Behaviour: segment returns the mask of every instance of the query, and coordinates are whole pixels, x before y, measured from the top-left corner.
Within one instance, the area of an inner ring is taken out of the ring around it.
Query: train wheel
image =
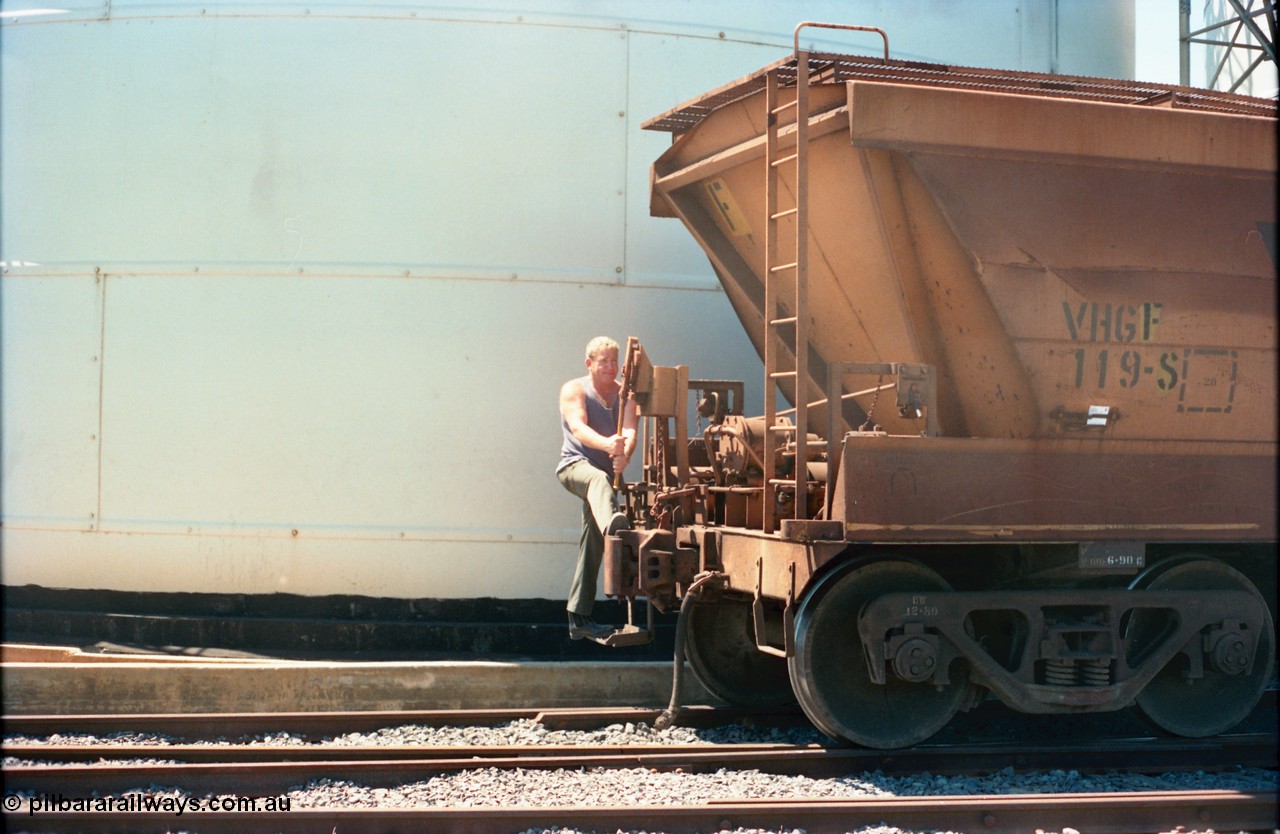
[[[1190,558],[1155,566],[1135,579],[1130,588],[1173,591],[1222,590],[1247,590],[1261,601],[1264,621],[1258,631],[1251,673],[1247,675],[1226,673],[1208,658],[1204,664],[1203,677],[1189,678],[1182,675],[1189,662],[1184,654],[1176,655],[1137,696],[1136,705],[1140,714],[1157,727],[1176,736],[1203,737],[1222,733],[1242,721],[1256,706],[1271,678],[1274,653],[1274,628],[1269,611],[1252,583],[1244,576],[1226,564],[1207,558]],[[1139,648],[1156,642],[1169,627],[1169,616],[1161,612],[1138,610],[1132,615],[1126,634],[1126,642]]]
[[[888,669],[884,685],[871,681],[857,626],[858,615],[864,604],[885,593],[951,590],[937,573],[915,562],[898,560],[854,564],[821,578],[800,604],[796,620],[795,651],[789,666],[793,689],[805,713],[818,728],[829,735],[869,747],[885,749],[907,746],[925,740],[947,724],[962,705],[969,687],[967,665],[954,664],[949,671],[950,683],[940,689],[930,682],[908,682]]]
[[[756,647],[752,609],[750,602],[719,600],[696,602],[690,612],[685,649],[686,657],[695,676],[711,694],[729,703],[741,706],[764,707],[783,705],[794,701],[786,659],[759,651]]]

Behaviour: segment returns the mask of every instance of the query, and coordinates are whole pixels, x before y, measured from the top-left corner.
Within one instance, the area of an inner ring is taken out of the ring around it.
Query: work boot
[[[574,612],[568,612],[569,634],[571,639],[576,640],[585,638],[594,639],[602,639],[612,634],[614,630],[612,627],[595,622],[593,618],[587,615],[578,614]]]
[[[615,512],[606,528],[605,536],[615,536],[621,531],[631,529],[631,524],[627,516],[621,512]]]

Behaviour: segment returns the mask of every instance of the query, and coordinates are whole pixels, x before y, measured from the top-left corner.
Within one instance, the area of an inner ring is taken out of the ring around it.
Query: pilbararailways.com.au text
[[[101,812],[147,812],[166,813],[180,816],[188,812],[286,812],[291,810],[291,798],[286,795],[259,797],[233,796],[199,797],[127,793],[116,796],[94,797],[68,797],[61,794],[43,794],[29,797],[28,814],[33,816],[39,813],[64,812],[94,813]],[[4,798],[5,811],[19,810],[21,797],[9,795]]]

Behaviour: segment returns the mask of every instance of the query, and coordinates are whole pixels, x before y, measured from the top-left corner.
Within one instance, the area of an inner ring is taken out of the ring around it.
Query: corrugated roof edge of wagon
[[[817,83],[871,80],[895,83],[1102,101],[1142,106],[1166,106],[1277,118],[1277,104],[1274,100],[1182,86],[1116,79],[958,66],[831,53],[810,53],[811,69]],[[784,86],[795,84],[797,57],[789,56],[701,95],[642,123],[642,129],[682,133],[693,127],[715,111],[763,90],[767,74],[777,69]]]

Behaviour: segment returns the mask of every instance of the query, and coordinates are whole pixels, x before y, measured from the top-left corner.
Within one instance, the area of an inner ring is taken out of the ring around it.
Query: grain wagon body
[[[679,218],[703,247],[766,367],[764,416],[745,418],[740,386],[690,379],[685,367],[656,367],[633,345],[630,382],[648,422],[645,479],[629,491],[637,528],[608,541],[606,592],[682,608],[683,649],[700,681],[727,701],[762,704],[796,699],[818,727],[833,736],[881,748],[919,742],[989,693],[1024,713],[1107,711],[1133,706],[1167,732],[1208,736],[1233,726],[1252,710],[1273,673],[1275,602],[1257,591],[1274,587],[1276,491],[1276,118],[1274,102],[1179,87],[901,62],[874,58],[801,52],[794,55],[646,122],[673,135],[673,145],[652,165],[652,212]],[[697,427],[684,417],[689,392],[701,392]]]

